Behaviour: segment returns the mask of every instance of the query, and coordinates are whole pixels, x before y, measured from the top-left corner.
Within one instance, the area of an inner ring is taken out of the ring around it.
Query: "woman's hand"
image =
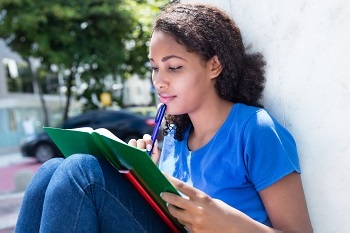
[[[142,139],[131,139],[128,143],[129,145],[142,149],[146,149],[147,151],[151,150],[152,144],[151,137],[149,134],[145,134]],[[157,164],[160,156],[160,149],[159,151],[157,140],[154,145],[153,149],[151,153],[151,158],[155,164]]]
[[[187,196],[187,198],[183,197],[167,192],[161,193],[161,198],[168,203],[168,207],[170,214],[179,220],[191,233],[198,232],[274,232],[274,230],[264,225],[253,220],[243,213],[219,200],[212,198],[203,192],[195,188],[194,188],[179,180],[166,174],[164,174],[167,178],[174,186],[178,191]]]

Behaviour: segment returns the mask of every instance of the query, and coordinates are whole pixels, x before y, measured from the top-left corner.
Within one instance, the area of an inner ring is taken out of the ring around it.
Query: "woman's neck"
[[[190,133],[188,141],[188,146],[191,151],[196,150],[202,147],[209,142],[221,127],[227,118],[232,108],[233,103],[225,100],[221,100],[215,103],[206,105],[202,111],[198,111],[195,113],[189,114],[193,127]]]

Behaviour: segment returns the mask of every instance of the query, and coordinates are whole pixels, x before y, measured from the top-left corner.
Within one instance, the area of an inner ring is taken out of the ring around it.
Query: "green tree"
[[[164,6],[167,1],[139,0],[79,0],[75,1],[59,0],[0,0],[0,38],[4,39],[8,46],[26,59],[30,57],[39,58],[42,65],[41,69],[49,70],[54,64],[60,72],[65,72],[66,76],[65,84],[67,88],[66,94],[67,98],[63,119],[67,119],[74,81],[78,76],[90,84],[89,79],[96,79],[99,84],[106,75],[120,76],[124,79],[135,73],[142,75],[146,73],[145,64],[147,60],[147,42],[150,36],[151,22],[160,7]],[[89,85],[89,90],[94,90],[95,85]],[[96,85],[97,90],[101,90],[101,85]]]

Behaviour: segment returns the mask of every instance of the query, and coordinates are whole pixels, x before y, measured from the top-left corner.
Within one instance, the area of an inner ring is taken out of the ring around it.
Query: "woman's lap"
[[[66,159],[53,159],[44,164],[28,187],[20,214],[19,221],[23,220],[24,215],[36,205],[38,206],[33,217],[41,219],[41,231],[73,231],[84,232],[88,231],[145,232],[168,232],[168,228],[134,187],[115,169],[110,164],[104,160],[99,160],[90,155],[73,155]],[[16,228],[19,232],[22,224],[20,221]],[[42,218],[40,214],[41,206],[43,210]],[[31,220],[32,223],[38,224],[38,221]]]

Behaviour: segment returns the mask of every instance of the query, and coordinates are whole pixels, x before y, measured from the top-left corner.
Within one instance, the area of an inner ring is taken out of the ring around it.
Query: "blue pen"
[[[162,104],[158,109],[157,113],[155,117],[155,122],[156,124],[151,137],[152,144],[151,148],[148,152],[148,153],[150,156],[153,149],[155,142],[157,138],[158,132],[162,122],[162,120],[164,116],[166,108],[166,105],[164,104]]]

